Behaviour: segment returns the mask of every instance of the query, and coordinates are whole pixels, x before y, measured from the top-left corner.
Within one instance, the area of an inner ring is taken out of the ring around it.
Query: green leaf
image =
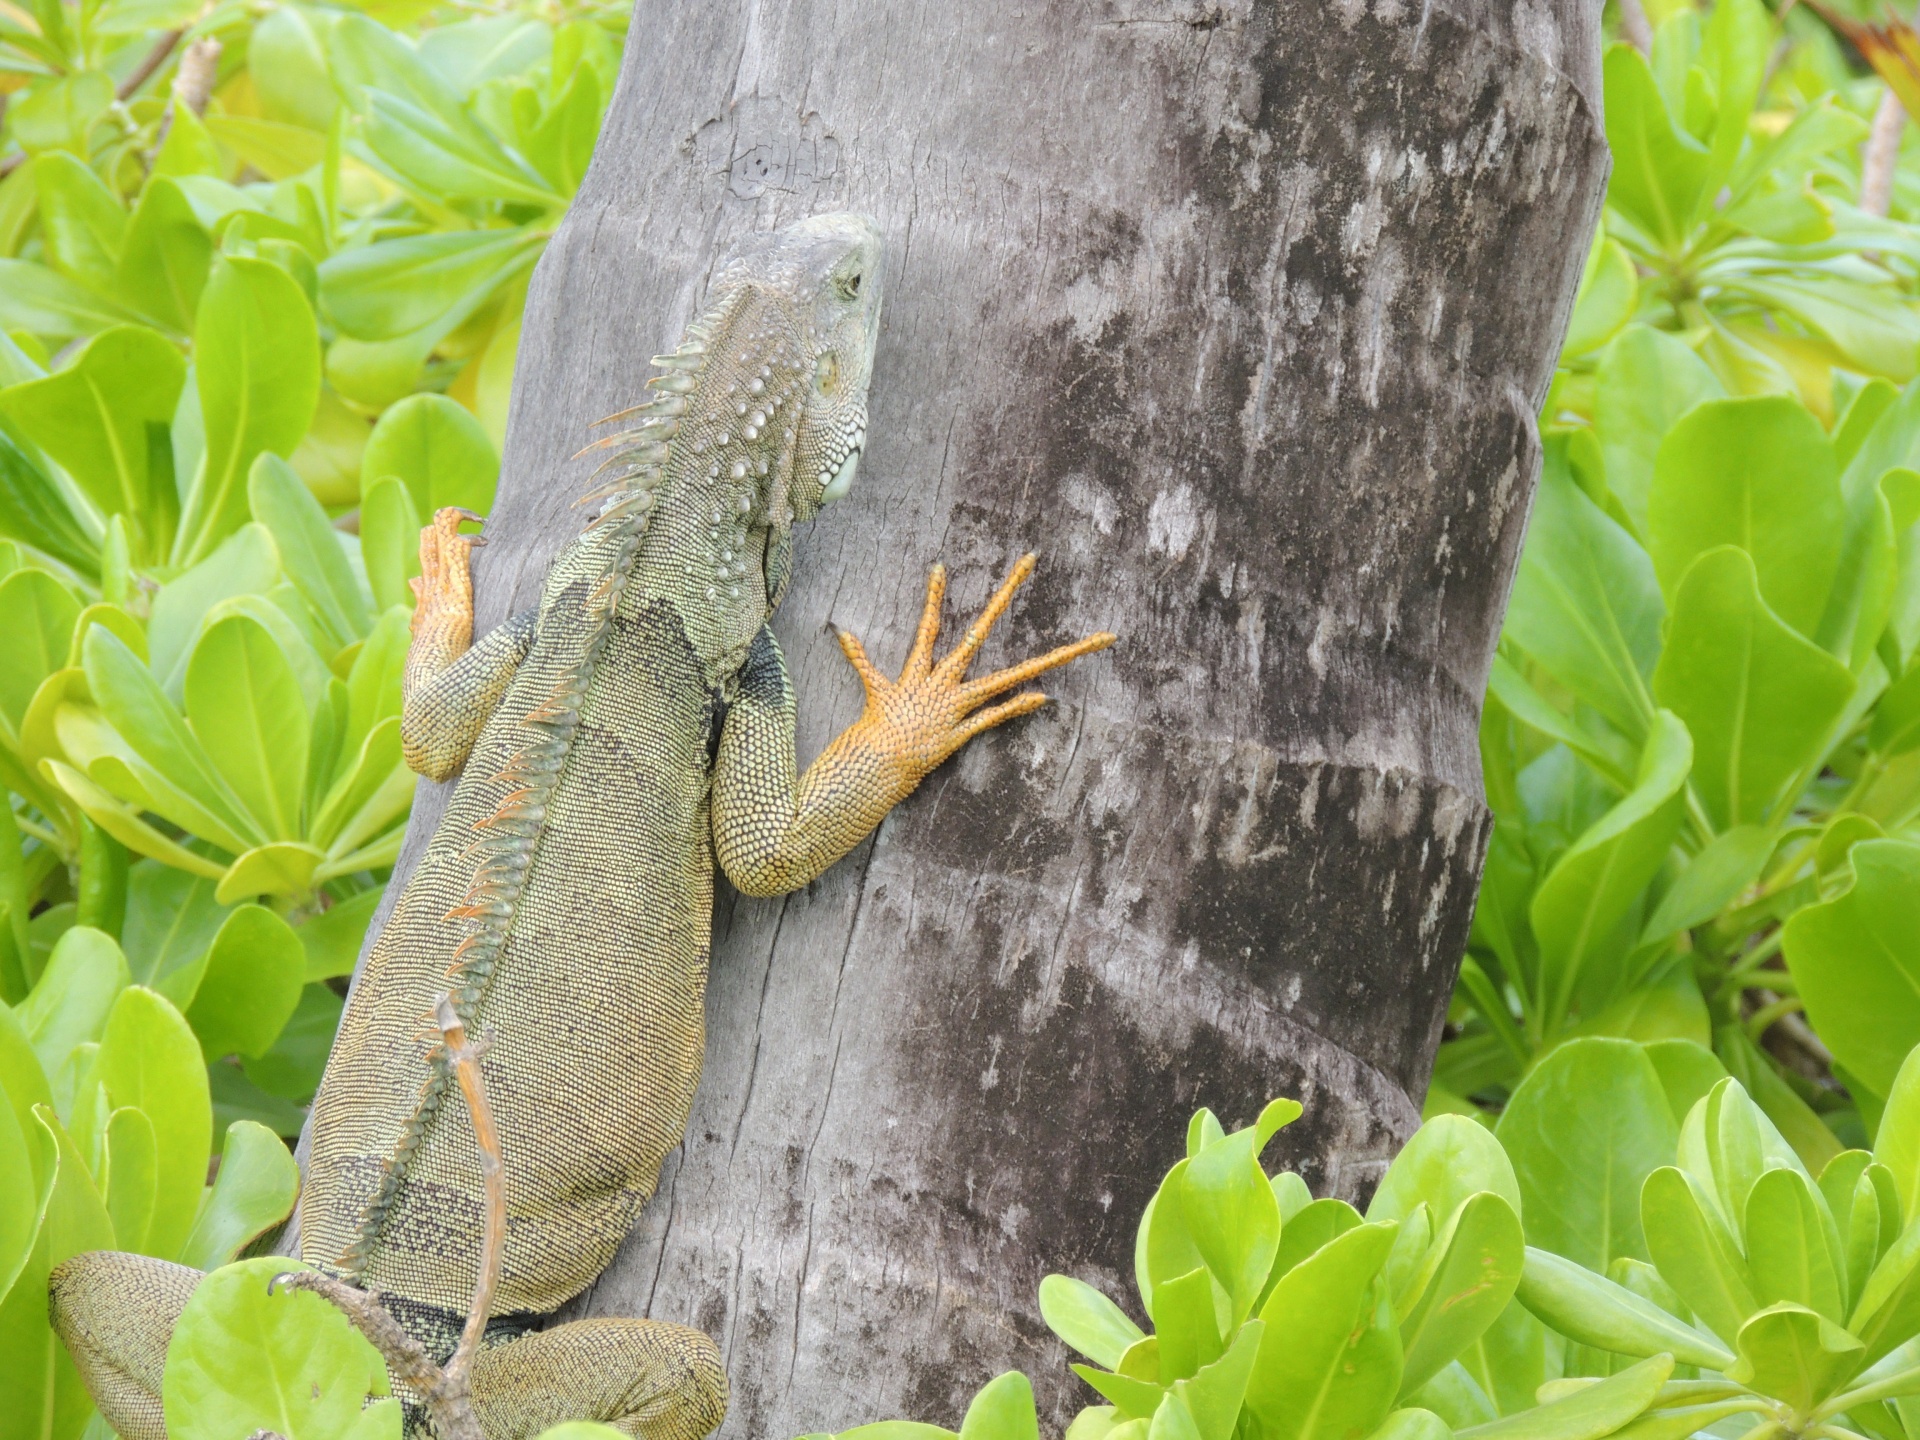
[[[1679,585],[1667,641],[1653,679],[1654,695],[1686,724],[1694,744],[1693,784],[1710,818],[1719,827],[1768,822],[1775,808],[1795,798],[1801,777],[1818,761],[1831,727],[1855,689],[1845,666],[1782,623],[1760,597],[1753,561],[1743,551],[1729,546],[1709,551],[1694,562]]]
[[[457,403],[437,394],[414,395],[388,408],[376,425],[361,459],[363,487],[390,476],[399,476],[408,486],[417,515],[429,515],[446,506],[462,506],[483,513],[491,507],[499,468],[493,448],[478,420]],[[406,542],[417,551],[419,530],[415,527]]]
[[[1858,842],[1850,851],[1855,883],[1842,896],[1798,910],[1784,926],[1784,955],[1811,1019],[1840,1063],[1879,1094],[1889,1094],[1920,1028],[1920,847],[1895,840]],[[1915,1202],[1903,1191],[1910,1214]]]
[[[232,1052],[251,1057],[265,1054],[295,1011],[305,982],[305,953],[298,936],[285,920],[260,905],[242,905],[231,911],[208,950],[204,973],[186,1015],[210,1061]]]
[[[48,475],[19,448],[12,438],[0,430],[0,535],[32,546],[84,576],[98,576],[101,559],[99,547],[81,526]],[[4,290],[0,288],[0,309],[4,308]]]
[[[1176,1380],[1171,1388],[1173,1398],[1181,1403],[1190,1417],[1200,1440],[1232,1440],[1243,1411],[1244,1398],[1265,1329],[1263,1322],[1254,1319],[1241,1326],[1231,1346],[1219,1360],[1207,1366],[1190,1379]]]
[[[225,1266],[200,1283],[179,1318],[168,1351],[162,1392],[167,1433],[174,1440],[222,1440],[267,1427],[292,1440],[328,1440],[349,1431],[369,1394],[383,1394],[387,1387],[385,1367],[377,1352],[331,1304],[310,1292],[283,1290],[268,1294],[274,1275],[305,1267],[283,1258],[265,1257]]]
[[[1525,1245],[1515,1209],[1497,1195],[1483,1192],[1467,1199],[1453,1212],[1431,1250],[1417,1301],[1399,1328],[1404,1360],[1399,1396],[1404,1399],[1461,1354],[1499,1316],[1513,1296],[1522,1268]]]
[[[380,888],[358,892],[347,900],[338,902],[299,926],[297,932],[305,951],[307,964],[306,979],[310,983],[352,974],[366,931],[383,893]]]
[[[363,558],[375,604],[385,610],[410,610],[414,599],[407,581],[420,573],[418,554],[421,516],[408,483],[395,475],[363,485],[361,512],[361,542]]]
[[[1505,1199],[1524,1220],[1521,1189],[1505,1150],[1487,1129],[1465,1116],[1447,1115],[1427,1120],[1394,1160],[1377,1188],[1365,1216],[1371,1222],[1405,1219],[1419,1203],[1426,1202],[1442,1224],[1468,1196],[1487,1190]]]
[[[262,108],[270,119],[324,133],[332,123],[338,105],[326,56],[326,34],[333,17],[330,12],[299,6],[284,6],[269,12],[253,27],[248,38],[247,64]]]
[[[309,1104],[317,1091],[339,1025],[344,1002],[324,983],[311,983],[303,987],[295,1011],[264,1055],[245,1058],[242,1068],[248,1081],[265,1093],[291,1100],[296,1106]]]
[[[1727,544],[1744,549],[1754,564],[1762,597],[1779,618],[1808,638],[1816,634],[1840,560],[1844,513],[1832,448],[1818,422],[1798,401],[1780,395],[1704,401],[1679,420],[1659,450],[1647,513],[1648,548],[1670,604],[1696,558]]]
[[[1732,1363],[1735,1356],[1712,1339],[1619,1284],[1551,1252],[1528,1247],[1516,1295],[1520,1303],[1545,1324],[1578,1343],[1616,1354],[1640,1357],[1669,1354],[1681,1362],[1720,1370]]]
[[[245,815],[196,737],[136,656],[104,627],[93,627],[83,641],[83,657],[89,687],[107,721],[137,755],[210,817],[214,825],[201,831],[217,839],[244,838],[258,833],[253,820]]]
[[[180,1256],[181,1263],[210,1271],[228,1263],[255,1237],[290,1215],[299,1187],[299,1169],[285,1144],[271,1130],[246,1120],[230,1126],[222,1153],[221,1167]]]
[[[158,1192],[158,1143],[152,1123],[142,1110],[123,1106],[110,1114],[105,1134],[106,1162],[106,1205],[112,1221],[116,1248],[139,1253],[147,1243]]]
[[[34,158],[33,173],[39,200],[43,241],[53,269],[93,289],[104,285],[113,273],[128,216],[117,198],[84,162],[69,153],[54,150]]]
[[[1607,238],[1603,229],[1596,232],[1576,297],[1575,306],[1562,347],[1563,358],[1586,354],[1606,343],[1634,314],[1638,284],[1632,260],[1618,243]]]
[[[1629,45],[1615,43],[1605,53],[1603,111],[1613,167],[1606,200],[1669,254],[1678,254],[1690,232],[1714,159],[1708,148],[1674,125],[1645,59]]]
[[[168,1259],[176,1255],[192,1227],[204,1187],[212,1141],[211,1114],[205,1066],[199,1046],[182,1014],[158,993],[138,986],[124,989],[109,1016],[97,1058],[97,1072],[112,1105],[139,1107],[152,1123],[156,1141],[156,1197],[144,1252]]]
[[[92,338],[68,367],[0,392],[0,410],[65,469],[103,515],[128,515],[143,559],[159,559],[172,536],[178,501],[169,471],[153,472],[153,456],[164,451],[164,437],[185,379],[186,365],[179,352],[155,331],[142,326],[115,326]]]
[[[1589,1013],[1612,996],[1619,964],[1638,930],[1638,907],[1646,887],[1662,867],[1685,815],[1685,784],[1695,756],[1686,726],[1664,709],[1652,719],[1634,788],[1569,847],[1541,882],[1530,905],[1531,928],[1539,947],[1541,1005],[1551,1024],[1561,1021],[1579,1001]],[[1611,973],[1598,973],[1600,962],[1612,960]]]
[[[0,1173],[8,1178],[0,1187],[0,1298],[6,1294],[31,1257],[39,1225],[39,1196],[36,1182],[34,1148],[39,1142],[22,1131],[13,1103],[0,1104]],[[5,1085],[4,1076],[0,1076],[0,1099],[13,1100]],[[4,1372],[5,1361],[0,1359],[0,1373]]]
[[[179,184],[169,177],[151,177],[133,212],[110,288],[112,294],[176,334],[190,333],[212,262],[213,242]]]
[[[247,519],[247,476],[255,458],[264,451],[290,456],[307,429],[318,400],[320,381],[319,334],[305,293],[284,269],[262,260],[225,256],[212,272],[199,306],[194,345],[196,386],[205,428],[205,458],[190,491],[175,553],[176,564],[190,565],[202,559]]]
[[[1600,510],[1563,471],[1550,466],[1543,469],[1503,633],[1579,699],[1587,703],[1636,744],[1643,739],[1654,709],[1644,678],[1659,654],[1663,604],[1650,560],[1638,544]]]
[[[961,1440],[1037,1440],[1037,1416],[1030,1382],[1022,1372],[1008,1371],[998,1376],[979,1391],[970,1404],[958,1433]]]
[[[272,538],[263,526],[249,523],[221,544],[211,557],[164,584],[154,601],[148,630],[151,668],[168,695],[177,700],[183,692],[186,663],[208,613],[222,601],[244,594],[265,595],[280,579],[280,565]]]
[[[250,617],[235,615],[212,624],[196,644],[186,673],[185,694],[189,723],[216,769],[266,837],[296,841],[303,834],[301,806],[311,722],[295,672],[272,635]]]
[[[367,602],[336,532],[317,501],[287,463],[274,454],[262,454],[254,463],[249,480],[249,497],[252,516],[272,533],[285,571],[336,648],[366,637],[372,623]]]
[[[60,937],[37,984],[15,1014],[46,1076],[58,1075],[78,1046],[101,1039],[119,996],[131,980],[125,958],[110,936],[90,927],[74,926]]]
[[[1663,1167],[1649,1175],[1642,1191],[1642,1223],[1649,1251],[1661,1274],[1701,1322],[1727,1343],[1733,1344],[1743,1323],[1758,1307],[1744,1260],[1711,1206],[1702,1202],[1699,1180],[1675,1167]]]
[[[1370,1223],[1344,1233],[1283,1276],[1263,1306],[1264,1334],[1244,1400],[1274,1440],[1333,1440],[1370,1431],[1386,1417],[1399,1386],[1403,1358],[1389,1298],[1376,1280],[1393,1242],[1396,1226]]]
[[[217,886],[215,896],[223,904],[235,904],[259,896],[301,895],[329,877],[318,872],[328,857],[312,845],[294,842],[278,842],[255,848],[238,857]]]
[[[1641,1186],[1656,1167],[1673,1162],[1677,1133],[1657,1071],[1640,1045],[1630,1041],[1594,1037],[1571,1040],[1543,1057],[1514,1093],[1497,1127],[1497,1137],[1512,1160],[1528,1216],[1528,1241],[1600,1272],[1619,1256],[1648,1257],[1639,1215]]]
[[[19,735],[30,702],[46,677],[64,666],[81,607],[69,590],[47,571],[28,567],[0,579],[0,614],[7,616],[7,623],[0,627],[0,718],[14,737]]]
[[[1747,1197],[1745,1222],[1748,1268],[1757,1301],[1764,1306],[1787,1302],[1810,1309],[1840,1325],[1846,1318],[1846,1261],[1832,1217],[1811,1182],[1796,1171],[1776,1168],[1762,1173]]]
[[[1920,1216],[1920,1047],[1909,1051],[1899,1065],[1891,1084],[1884,1091],[1886,1102],[1871,1158],[1885,1169],[1898,1197],[1900,1212]]]
[[[320,266],[323,303],[343,334],[365,341],[390,341],[426,327],[457,307],[468,310],[524,269],[542,241],[528,230],[487,230],[439,232],[386,240],[358,248],[341,250]]]
[[[1644,1051],[1658,1074],[1666,1094],[1670,1110],[1677,1123],[1683,1120],[1698,1101],[1706,1097],[1719,1082],[1727,1077],[1726,1068],[1710,1049],[1694,1041],[1671,1039],[1651,1042],[1644,1046]]]
[[[1219,1316],[1214,1300],[1214,1282],[1204,1265],[1187,1273],[1155,1283],[1150,1314],[1155,1326],[1162,1380],[1188,1377],[1219,1358],[1226,1348],[1219,1327]]]
[[[227,915],[213,899],[214,883],[207,877],[193,875],[146,859],[129,867],[128,910],[121,937],[134,981],[162,991],[180,1008],[189,1004],[203,972],[199,963]],[[176,993],[176,987],[185,984],[185,993]]]
[[[0,327],[59,342],[138,318],[120,305],[35,262],[0,257]]]
[[[1868,743],[1877,754],[1889,759],[1920,748],[1920,666],[1910,670],[1884,692],[1875,705]]]
[[[1359,1213],[1348,1203],[1334,1196],[1310,1202],[1284,1221],[1281,1238],[1267,1290],[1278,1278],[1338,1236],[1364,1223]]]
[[[1274,1130],[1301,1113],[1296,1101],[1275,1101],[1254,1126],[1205,1144],[1186,1164],[1177,1194],[1188,1232],[1207,1267],[1231,1299],[1234,1325],[1251,1313],[1272,1266],[1282,1227],[1278,1201],[1257,1157]]]
[[[1677,420],[1701,401],[1722,396],[1725,391],[1709,367],[1680,338],[1647,325],[1634,323],[1621,332],[1603,353],[1595,379],[1594,424],[1604,460],[1608,488],[1641,533],[1645,532],[1648,497],[1659,447]]]
[[[1042,1319],[1064,1342],[1099,1365],[1113,1370],[1127,1349],[1144,1337],[1142,1331],[1114,1302],[1092,1286],[1068,1276],[1055,1274],[1044,1277],[1038,1290]]]
[[[1727,1372],[1729,1378],[1782,1401],[1805,1414],[1859,1369],[1865,1352],[1861,1341],[1834,1323],[1800,1306],[1782,1303],[1761,1311],[1748,1321],[1738,1335],[1739,1362]]]
[[[0,1407],[0,1436],[7,1440],[78,1440],[94,1407],[65,1348],[55,1336],[49,1323],[47,1282],[50,1272],[77,1254],[114,1246],[111,1220],[81,1156],[50,1108],[42,1105],[35,1110],[36,1131],[30,1142],[43,1153],[48,1182],[33,1251],[10,1291],[0,1301],[0,1379],[6,1382],[4,1407]]]
[[[1638,944],[1646,945],[1661,941],[1713,919],[1753,884],[1779,840],[1773,831],[1756,826],[1737,826],[1714,838],[1695,855],[1662,896],[1641,933]]]
[[[1662,1355],[1646,1359],[1614,1376],[1583,1387],[1548,1404],[1486,1424],[1456,1432],[1461,1440],[1559,1440],[1597,1440],[1616,1431],[1650,1407],[1673,1370],[1673,1357]]]

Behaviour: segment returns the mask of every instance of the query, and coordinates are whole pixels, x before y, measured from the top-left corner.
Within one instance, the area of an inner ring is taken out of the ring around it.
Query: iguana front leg
[[[716,857],[731,881],[747,895],[778,895],[806,885],[854,846],[929,773],[976,734],[1048,704],[1048,696],[1032,690],[990,706],[986,702],[1082,655],[1106,648],[1116,637],[1104,632],[970,682],[966,670],[1036,562],[1026,554],[955,649],[936,665],[933,658],[946,582],[944,566],[934,566],[916,639],[897,682],[877,672],[857,639],[843,630],[838,638],[865,689],[865,710],[795,782],[794,703],[785,667],[770,630],[763,630],[742,673],[740,692],[728,714],[717,755],[712,810]]]
[[[438,511],[421,536],[422,575],[410,582],[417,598],[403,680],[402,740],[404,757],[410,769],[439,782],[460,769],[531,646],[538,612],[531,608],[518,613],[475,644],[471,644],[473,608],[469,553],[478,540],[457,533],[461,520],[477,518],[472,512],[452,506]]]

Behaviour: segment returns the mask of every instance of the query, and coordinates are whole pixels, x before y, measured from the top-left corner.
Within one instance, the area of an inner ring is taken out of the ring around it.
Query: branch
[[[436,1018],[448,1058],[467,1104],[480,1156],[485,1198],[483,1243],[472,1302],[456,1349],[444,1367],[435,1364],[423,1348],[370,1293],[315,1271],[290,1272],[275,1277],[272,1286],[319,1294],[341,1311],[381,1353],[393,1376],[418,1392],[442,1440],[484,1440],[470,1398],[470,1371],[485,1334],[501,1272],[506,1236],[506,1189],[500,1142],[487,1097],[479,1062],[486,1043],[471,1042],[447,994],[436,999]]]
[[[1898,153],[1907,116],[1899,97],[1889,88],[1883,91],[1863,152],[1860,209],[1883,218],[1890,212]]]

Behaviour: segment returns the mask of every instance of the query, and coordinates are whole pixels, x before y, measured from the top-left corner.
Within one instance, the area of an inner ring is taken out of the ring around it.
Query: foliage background
[[[1920,1078],[1902,1080],[1920,1011],[1920,143],[1886,94],[1920,95],[1920,44],[1856,28],[1873,9],[1627,0],[1603,70],[1613,177],[1544,421],[1545,467],[1486,705],[1481,745],[1496,835],[1423,1129],[1364,1217],[1257,1166],[1281,1107],[1231,1136],[1206,1115],[1142,1225],[1139,1308],[1156,1333],[1063,1276],[1042,1292],[1050,1323],[1100,1368],[1077,1438],[1439,1440],[1449,1431],[1574,1440],[1783,1433],[1911,1440],[1900,1395],[1815,1414],[1860,1375],[1904,1373],[1920,1314],[1875,1318],[1919,1289],[1912,1167]],[[296,1180],[286,1147],[318,1082],[355,954],[398,847],[413,789],[396,738],[416,528],[438,506],[490,504],[527,276],[584,172],[617,71],[624,11],[590,4],[283,4],[234,0],[0,0],[0,785],[0,1390],[0,1438],[102,1432],[45,1320],[45,1274],[69,1254],[107,1245],[219,1268],[288,1213]],[[327,1355],[295,1440],[397,1424],[378,1369],[310,1295],[267,1306],[242,1263],[208,1289],[177,1352],[180,1436],[215,1435],[288,1399],[230,1379],[282,1373],[285,1354]],[[1033,1409],[1017,1375],[983,1390],[964,1440],[1028,1435]],[[1657,1237],[1686,1224],[1723,1267],[1693,1272]],[[1785,1350],[1839,1357],[1797,1391],[1774,1363]],[[935,1440],[946,1432],[892,1422],[875,1440]]]

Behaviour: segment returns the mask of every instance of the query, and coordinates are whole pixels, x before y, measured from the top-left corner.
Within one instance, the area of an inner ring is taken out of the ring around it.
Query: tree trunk
[[[503,481],[477,571],[483,627],[533,600],[549,559],[578,526],[588,423],[636,399],[651,355],[672,345],[732,237],[830,208],[873,213],[892,247],[868,448],[854,493],[802,534],[794,589],[776,623],[800,694],[802,762],[858,713],[859,691],[827,628],[852,629],[884,667],[903,657],[933,560],[953,570],[948,623],[971,612],[1026,548],[1041,568],[984,658],[1023,655],[1104,627],[1120,644],[1054,679],[1055,708],[971,744],[820,883],[781,901],[722,898],[716,918],[706,1073],[683,1148],[618,1261],[574,1310],[686,1320],[720,1339],[735,1392],[726,1435],[775,1439],[899,1414],[954,1425],[974,1388],[1011,1365],[1034,1374],[1048,1428],[1086,1402],[1038,1320],[1034,1287],[1048,1270],[1075,1272],[1130,1303],[1133,1226],[1197,1105],[1244,1124],[1270,1096],[1295,1095],[1307,1111],[1269,1150],[1323,1192],[1361,1199],[1414,1126],[1469,921],[1488,829],[1475,746],[1480,699],[1539,464],[1535,423],[1604,187],[1595,0],[1095,0],[842,6],[820,0],[642,3],[591,174],[537,274],[525,319]],[[440,811],[427,786],[399,870],[404,874]]]

